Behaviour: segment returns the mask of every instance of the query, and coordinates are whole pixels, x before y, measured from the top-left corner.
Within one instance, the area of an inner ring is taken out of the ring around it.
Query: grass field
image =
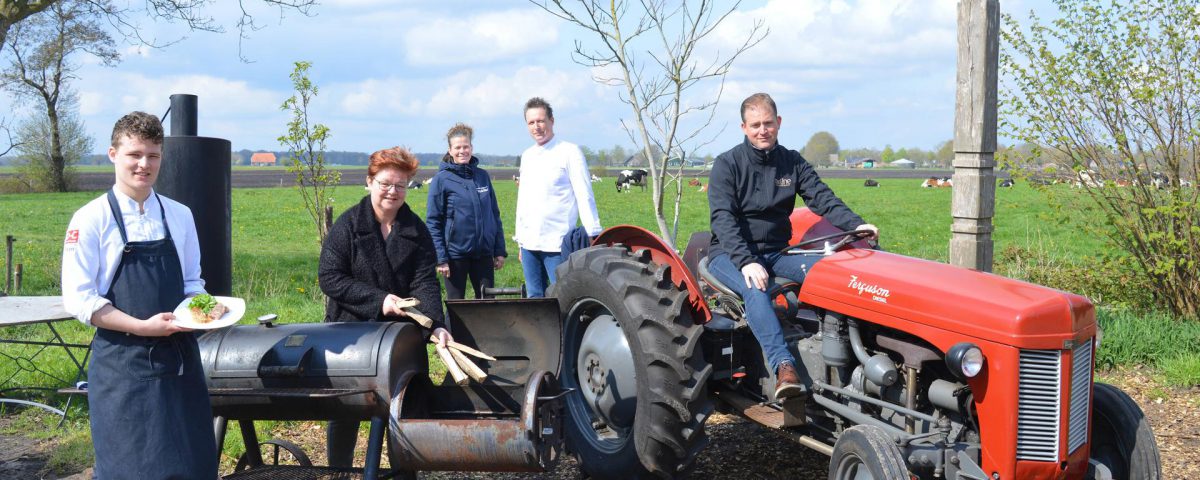
[[[281,322],[319,322],[323,316],[323,299],[316,280],[319,247],[311,220],[294,188],[235,189],[232,196],[233,294],[247,300],[247,319],[268,313],[278,314]],[[1069,263],[1105,255],[1109,250],[1103,239],[1090,228],[1102,221],[1071,188],[1058,189],[1052,197],[1025,186],[997,191],[994,240],[996,252],[1017,248],[1040,258]],[[853,210],[881,228],[883,248],[892,252],[945,262],[950,234],[951,189],[920,189],[913,180],[880,180],[880,188],[863,188],[861,180],[834,179],[827,181]],[[24,264],[24,283],[19,295],[59,295],[60,249],[66,225],[75,210],[98,195],[99,191],[74,193],[3,195],[0,199],[0,235],[15,235],[14,262]],[[1169,383],[1192,385],[1200,378],[1200,325],[1180,329],[1172,318],[1101,309],[1100,322],[1106,326],[1105,346],[1097,360],[1101,366],[1141,363],[1159,368]],[[593,185],[603,225],[636,224],[657,232],[650,203],[650,192],[615,193],[611,178]],[[519,286],[522,278],[512,237],[517,185],[506,179],[495,181],[511,259],[497,275],[497,286]],[[679,226],[680,250],[692,232],[708,230],[707,197],[692,187],[685,188]],[[63,354],[47,351],[37,358],[41,367],[61,377],[70,378],[72,367]],[[0,382],[10,378],[10,384],[35,385],[43,378],[15,370],[15,362],[0,362]],[[337,213],[356,203],[366,192],[360,187],[338,187],[334,192]],[[68,341],[87,343],[92,331],[77,322],[62,322],[61,329]],[[70,421],[72,444],[89,442],[86,418],[77,415]],[[411,190],[407,202],[424,218],[425,190]],[[11,328],[4,335],[33,338],[44,334],[44,328]],[[241,452],[240,436],[229,435],[226,451]],[[27,347],[5,345],[0,353],[29,354]],[[1003,263],[996,264],[997,273],[1028,271]],[[1177,356],[1162,356],[1163,351],[1175,351]]]
[[[234,265],[233,295],[247,299],[247,318],[274,312],[282,322],[317,322],[323,318],[322,296],[317,285],[316,267],[320,249],[311,220],[294,188],[235,189],[232,198],[232,226]],[[918,189],[912,180],[881,180],[880,188],[863,188],[860,181],[832,179],[829,183],[851,208],[881,228],[883,248],[896,253],[945,262],[950,234],[950,189]],[[59,295],[61,240],[72,212],[98,195],[98,191],[73,193],[5,195],[0,204],[0,235],[15,235],[14,262],[25,265],[22,295]],[[1097,221],[1084,209],[1072,209],[1081,214],[1063,216],[1041,192],[1022,186],[998,192],[994,236],[997,252],[1012,245],[1065,261],[1102,254],[1106,246],[1098,236],[1080,234],[1081,225]],[[656,231],[648,192],[616,193],[610,180],[593,185],[603,225],[636,224]],[[510,261],[497,274],[497,286],[520,286],[522,276],[511,239],[517,187],[509,180],[496,180],[496,188],[509,245]],[[693,232],[709,229],[706,195],[688,187],[684,191],[678,238],[680,250]],[[334,191],[336,210],[340,212],[357,202],[365,192],[362,188],[342,186]],[[412,190],[406,202],[424,217],[425,190]],[[86,342],[90,330],[74,323],[64,325],[73,339]],[[0,380],[11,374],[0,364]],[[997,272],[1004,272],[1004,265],[997,265]]]

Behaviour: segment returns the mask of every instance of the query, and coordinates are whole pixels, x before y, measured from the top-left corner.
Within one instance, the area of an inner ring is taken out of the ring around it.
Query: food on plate
[[[229,310],[228,308],[217,301],[212,295],[206,294],[199,294],[192,298],[188,306],[194,323],[202,324],[217,320]]]

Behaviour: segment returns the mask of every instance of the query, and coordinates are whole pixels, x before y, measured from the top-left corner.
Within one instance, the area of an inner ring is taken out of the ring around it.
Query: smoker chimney
[[[156,188],[158,192],[189,207],[195,220],[201,254],[201,268],[206,290],[212,294],[229,296],[232,292],[231,208],[231,142],[224,139],[197,136],[198,100],[196,95],[176,94],[170,96],[170,135],[164,138],[162,163]]]

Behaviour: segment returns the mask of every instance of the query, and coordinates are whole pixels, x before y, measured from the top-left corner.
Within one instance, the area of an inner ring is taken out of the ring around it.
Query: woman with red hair
[[[432,320],[431,339],[442,346],[453,339],[443,323],[440,288],[436,276],[436,252],[426,225],[405,202],[408,184],[420,164],[415,156],[404,148],[394,147],[375,152],[370,157],[366,186],[369,194],[339,217],[325,239],[319,261],[319,284],[327,298],[325,322],[395,321],[414,321],[396,305],[402,298],[413,297],[421,301],[417,309]],[[335,467],[351,467],[359,425],[358,421],[329,421],[327,445],[329,464]]]

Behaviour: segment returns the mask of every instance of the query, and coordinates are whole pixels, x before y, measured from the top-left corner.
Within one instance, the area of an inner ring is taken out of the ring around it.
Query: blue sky
[[[292,93],[288,75],[295,60],[312,61],[311,78],[322,88],[311,115],[332,129],[331,150],[371,151],[399,144],[424,153],[445,150],[444,132],[458,120],[476,128],[476,152],[515,155],[532,143],[523,126],[521,107],[528,96],[543,96],[555,107],[557,137],[597,149],[632,145],[620,123],[629,117],[629,107],[618,100],[618,89],[594,83],[591,70],[571,61],[574,41],[593,42],[587,32],[559,20],[523,1],[323,0],[310,18],[291,11],[281,20],[277,11],[247,0],[263,29],[251,33],[241,50],[253,63],[239,61],[237,33],[189,33],[179,24],[144,25],[143,31],[161,40],[186,39],[159,50],[123,44],[123,62],[111,69],[81,57],[74,88],[79,93],[81,113],[99,152],[105,147],[113,120],[134,108],[162,115],[171,93],[192,93],[200,96],[200,135],[231,139],[234,149],[281,149],[276,140],[289,118],[278,106]],[[746,95],[762,90],[775,96],[783,120],[780,143],[799,150],[817,130],[833,132],[843,147],[920,147],[928,150],[951,137],[953,128],[957,3],[951,0],[763,0],[744,2],[714,36],[706,51],[727,50],[746,33],[754,19],[765,19],[771,34],[734,64],[709,135],[717,138],[699,152],[717,154],[741,140],[737,106]],[[232,26],[237,19],[236,2],[220,2],[208,11],[217,21]],[[1005,0],[1001,9],[1015,13],[1046,8],[1033,0]],[[0,100],[0,107],[20,114],[7,92]]]

